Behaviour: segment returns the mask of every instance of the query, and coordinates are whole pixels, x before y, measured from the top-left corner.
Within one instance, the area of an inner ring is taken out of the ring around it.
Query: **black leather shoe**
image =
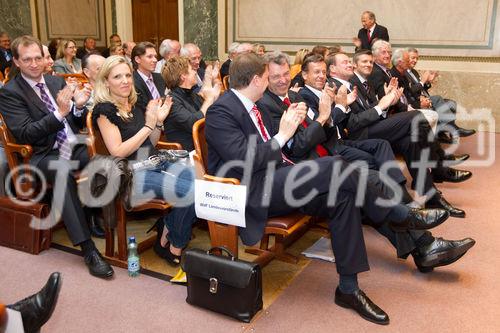
[[[335,293],[335,303],[340,306],[346,308],[350,308],[354,310],[362,317],[367,320],[377,324],[384,325],[389,325],[389,317],[386,313],[370,300],[362,290],[358,290],[353,294],[343,294],[337,286]]]
[[[440,208],[444,209],[449,212],[450,216],[460,218],[464,218],[466,214],[464,210],[455,207],[450,204],[441,194],[438,193],[426,203],[426,208]]]
[[[433,228],[439,225],[445,221],[449,217],[449,213],[444,209],[435,208],[433,209],[420,209],[410,208],[409,213],[407,218],[402,221],[397,222],[393,221],[390,222],[390,226],[396,231],[415,230],[424,230]]]
[[[37,332],[40,330],[41,326],[45,324],[51,316],[56,304],[62,281],[61,276],[59,272],[53,272],[44,287],[37,293],[7,307],[20,312],[21,313],[24,329],[26,333],[33,332]]]
[[[92,236],[98,238],[105,238],[105,232],[102,226],[102,219],[95,214],[92,214],[88,216],[88,225]]]
[[[113,269],[102,257],[98,250],[96,248],[88,254],[83,257],[91,275],[101,278],[108,278],[112,277],[114,273]]]
[[[433,175],[433,180],[435,183],[450,182],[457,183],[462,182],[470,178],[471,178],[472,174],[470,171],[461,170],[450,168],[443,168],[443,169],[440,173],[434,172]]]
[[[427,273],[436,267],[448,265],[458,260],[475,244],[475,240],[470,238],[454,241],[446,240],[440,237],[435,239],[432,243],[426,246],[421,247],[412,253],[414,261],[420,272]]]
[[[455,155],[451,154],[449,155],[445,155],[443,159],[443,162],[444,166],[448,166],[447,167],[459,164],[468,159],[470,156],[469,154],[465,154]]]
[[[465,129],[457,126],[456,131],[457,135],[461,137],[467,137],[472,135],[476,133],[477,132],[473,129]]]

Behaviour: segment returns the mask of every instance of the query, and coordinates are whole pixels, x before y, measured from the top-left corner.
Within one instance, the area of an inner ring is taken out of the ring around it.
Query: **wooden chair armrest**
[[[159,142],[156,144],[156,148],[161,149],[171,149],[178,150],[182,149],[182,145],[178,143],[172,142],[157,141]]]
[[[5,147],[6,152],[15,152],[20,154],[24,159],[30,159],[33,153],[33,149],[31,145],[24,144],[24,145],[12,143],[7,143],[7,146]]]
[[[238,179],[234,178],[226,178],[213,176],[205,174],[204,176],[203,174],[203,179],[209,181],[218,182],[228,184],[239,185],[240,183],[240,181]]]

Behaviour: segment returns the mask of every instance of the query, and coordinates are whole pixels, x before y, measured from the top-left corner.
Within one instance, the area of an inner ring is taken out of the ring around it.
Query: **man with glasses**
[[[81,247],[86,265],[92,275],[102,278],[109,278],[114,274],[113,269],[102,257],[92,240],[84,210],[78,195],[76,180],[71,170],[84,168],[89,160],[85,143],[78,143],[77,135],[84,125],[87,111],[85,105],[90,95],[90,88],[76,89],[76,85],[66,85],[64,80],[58,76],[43,75],[46,66],[40,41],[32,36],[22,36],[15,39],[12,46],[13,61],[21,72],[11,80],[8,85],[0,90],[0,112],[18,144],[30,144],[34,151],[29,163],[36,170],[40,171],[42,178],[54,187],[53,210],[60,211],[65,225],[72,243]]]

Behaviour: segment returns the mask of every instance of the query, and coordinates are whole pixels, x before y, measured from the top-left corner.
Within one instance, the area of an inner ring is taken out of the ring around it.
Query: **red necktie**
[[[252,108],[252,112],[253,112],[257,120],[257,125],[258,123],[259,130],[264,141],[265,142],[269,141],[270,139],[263,122],[261,114],[256,105],[255,104]],[[283,161],[284,161],[292,165],[296,164],[290,160],[281,152],[282,157]]]
[[[327,150],[320,144],[319,143],[316,147],[316,151],[317,153],[320,157],[327,156],[329,155]],[[290,106],[290,101],[288,97],[285,97],[283,101],[287,106]],[[305,118],[302,123],[301,123],[304,128],[307,128],[308,126],[308,125]]]
[[[370,31],[368,28],[367,31],[368,43],[371,43],[371,36]]]

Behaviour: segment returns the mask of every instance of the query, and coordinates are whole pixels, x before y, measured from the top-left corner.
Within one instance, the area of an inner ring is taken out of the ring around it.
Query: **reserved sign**
[[[225,224],[233,225],[241,227],[246,227],[245,217],[246,195],[247,188],[243,185],[236,185],[219,183],[196,179],[195,182],[195,209],[197,217],[200,218]]]

